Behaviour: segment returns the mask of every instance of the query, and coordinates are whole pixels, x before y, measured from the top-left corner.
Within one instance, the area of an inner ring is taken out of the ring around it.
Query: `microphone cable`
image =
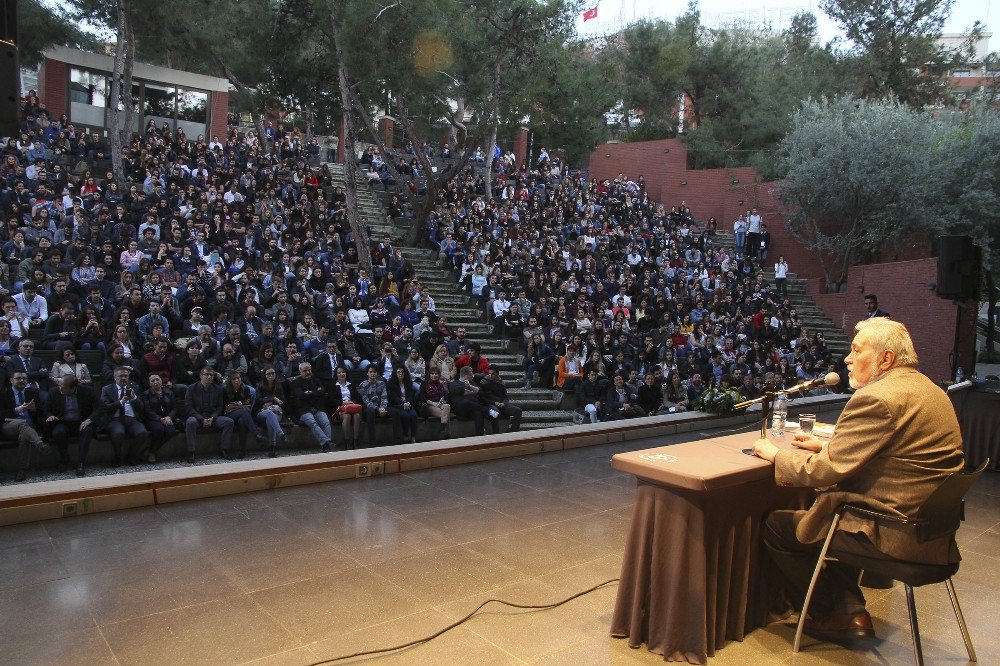
[[[561,606],[575,599],[598,590],[612,584],[619,582],[619,578],[608,580],[558,601],[549,604],[533,605],[522,604],[498,599],[489,599],[480,604],[477,608],[462,618],[430,635],[401,644],[395,646],[364,651],[311,663],[307,666],[320,666],[365,656],[375,655],[399,651],[424,644],[460,626],[475,616],[487,605],[494,602],[515,608],[530,610],[547,610]]]

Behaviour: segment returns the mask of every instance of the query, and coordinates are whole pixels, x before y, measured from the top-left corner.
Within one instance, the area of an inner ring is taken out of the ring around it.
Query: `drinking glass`
[[[807,435],[812,433],[813,427],[815,424],[816,418],[815,414],[799,414],[799,422],[800,432]]]

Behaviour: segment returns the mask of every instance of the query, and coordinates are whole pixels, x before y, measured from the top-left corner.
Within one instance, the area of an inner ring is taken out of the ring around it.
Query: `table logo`
[[[647,460],[659,462],[666,462],[670,463],[679,461],[679,457],[664,453],[657,453],[655,454],[642,454],[640,458]]]

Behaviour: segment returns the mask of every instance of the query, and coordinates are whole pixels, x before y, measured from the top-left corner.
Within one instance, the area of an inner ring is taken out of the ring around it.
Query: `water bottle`
[[[772,409],[771,435],[779,438],[784,436],[787,419],[788,409],[788,401],[787,396],[783,393],[778,393],[775,397]]]

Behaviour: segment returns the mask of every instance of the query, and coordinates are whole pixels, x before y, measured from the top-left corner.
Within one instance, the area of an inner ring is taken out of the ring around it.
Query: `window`
[[[199,123],[204,124],[207,120],[208,94],[190,90],[183,90],[179,89],[177,96],[177,116],[179,120],[194,123]]]
[[[964,78],[971,77],[972,75],[970,70],[955,70],[952,75],[957,78]]]
[[[107,78],[103,75],[73,68],[70,72],[70,102],[102,108],[106,106],[107,96]]]
[[[151,117],[160,120],[172,121],[174,114],[174,95],[175,89],[171,87],[164,87],[146,83],[144,87],[145,89],[145,100],[143,114],[146,121]]]

